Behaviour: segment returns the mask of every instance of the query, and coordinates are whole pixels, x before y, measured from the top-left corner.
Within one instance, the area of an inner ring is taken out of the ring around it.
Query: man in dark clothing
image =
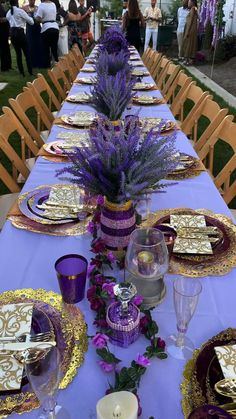
[[[79,12],[81,16],[87,14],[87,17],[79,22],[80,30],[82,34],[82,41],[83,51],[85,55],[87,50],[94,42],[94,40],[92,32],[90,30],[90,19],[93,9],[91,6],[87,11],[87,9],[84,5],[84,0],[79,0],[79,4],[78,11]],[[88,46],[88,42],[89,40],[89,44]]]
[[[1,67],[1,71],[7,71],[11,69],[12,62],[11,61],[11,56],[9,42],[10,28],[9,23],[6,18],[6,12],[4,6],[5,0],[0,0],[0,55]]]

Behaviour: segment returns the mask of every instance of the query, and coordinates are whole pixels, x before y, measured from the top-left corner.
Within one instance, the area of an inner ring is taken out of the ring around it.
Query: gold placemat
[[[209,381],[207,376],[210,365],[206,366],[206,377],[207,391],[204,395],[197,379],[196,368],[196,362],[198,357],[204,349],[205,347],[215,343],[215,345],[219,345],[219,342],[224,342],[225,340],[236,342],[236,329],[228,328],[210,339],[206,342],[198,349],[194,350],[192,357],[186,364],[183,373],[183,380],[180,386],[181,391],[183,398],[181,402],[184,418],[187,419],[189,415],[193,409],[200,406],[204,404],[210,404],[217,405],[220,403],[216,400],[214,392],[210,386]]]
[[[177,171],[170,174],[166,177],[167,179],[172,180],[181,180],[193,178],[198,176],[202,173],[200,172],[206,171],[206,169],[202,161],[196,158],[192,157],[192,158],[194,162],[193,166],[190,167],[178,172]]]
[[[189,208],[172,208],[170,209],[164,209],[150,214],[147,220],[141,223],[141,227],[150,227],[155,225],[161,218],[175,214],[199,214],[214,218],[216,220],[224,224],[225,231],[230,240],[230,244],[229,248],[220,254],[209,256],[206,257],[210,259],[206,263],[202,262],[202,256],[198,255],[194,256],[194,260],[195,264],[192,263],[192,257],[186,255],[182,257],[179,254],[177,258],[173,253],[170,257],[169,269],[169,273],[174,274],[179,274],[192,277],[219,276],[224,275],[236,267],[236,226],[230,218],[222,214],[218,214],[206,209],[198,209],[194,210]]]
[[[70,307],[69,310],[63,304],[61,295],[58,294],[52,291],[47,291],[43,289],[20,289],[22,290],[8,291],[0,294],[0,304],[8,304],[16,301],[18,302],[31,300],[44,302],[61,313],[61,318],[63,330],[62,331],[65,341],[69,344],[71,343],[67,340],[73,336],[74,340],[70,361],[66,371],[60,383],[59,388],[62,389],[66,388],[76,375],[78,369],[82,364],[84,360],[84,354],[87,350],[88,345],[87,336],[87,327],[82,313],[76,306]],[[20,413],[28,412],[40,406],[39,403],[33,392],[20,392],[22,393],[7,396],[5,399],[1,398],[0,401],[0,418],[4,418],[13,412]]]

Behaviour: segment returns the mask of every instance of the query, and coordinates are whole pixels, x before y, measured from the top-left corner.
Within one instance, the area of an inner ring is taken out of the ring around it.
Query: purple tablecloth
[[[28,232],[16,229],[7,221],[0,235],[0,257],[1,291],[22,288],[42,288],[59,292],[57,280],[54,270],[54,263],[61,255],[69,253],[78,253],[89,259],[91,255],[89,251],[91,238],[89,234],[77,237],[55,237]],[[190,324],[188,334],[197,347],[210,337],[227,327],[235,327],[234,313],[235,309],[236,281],[236,272],[234,270],[222,277],[207,277],[201,279],[203,289],[196,312]],[[139,391],[143,409],[142,419],[148,419],[151,415],[156,419],[177,419],[182,418],[180,385],[184,366],[184,362],[175,360],[170,357],[165,361],[153,360],[142,380]],[[102,372],[97,364],[97,358],[94,347],[90,346],[84,362],[77,375],[68,388],[59,393],[58,401],[68,409],[72,419],[86,419],[95,417],[96,403],[104,395],[112,376]],[[218,192],[207,172],[202,172],[199,176],[192,179],[180,181],[174,186],[167,188],[165,193],[156,194],[153,198],[151,207],[153,211],[164,208],[177,207],[206,208],[230,216],[230,212]],[[172,285],[174,276],[166,275],[167,295],[163,303],[155,309],[154,316],[160,328],[160,334],[163,338],[176,330],[176,322],[173,304]],[[60,183],[55,176],[55,171],[64,165],[49,162],[39,157],[24,187],[24,191],[30,190],[38,185]],[[127,349],[114,347],[113,352],[123,360],[126,366],[139,353],[143,353],[147,344],[145,338],[141,337],[138,341]],[[134,107],[125,114],[140,110],[140,116],[159,117],[174,119],[167,105],[149,107]],[[88,335],[94,334],[93,317],[86,299],[78,305],[82,310],[88,324]],[[182,151],[195,155],[193,148],[183,133],[179,130],[177,140],[177,147]],[[72,113],[79,109],[88,110],[93,109],[86,105],[75,105],[64,101],[60,114]],[[79,91],[89,91],[91,87],[74,84],[71,90],[73,94]],[[53,126],[48,141],[55,140],[57,132],[64,129]],[[150,94],[154,96],[161,97],[160,91],[151,91],[140,94]],[[25,418],[35,418],[37,411],[22,415]],[[89,77],[90,73],[81,73],[81,77]],[[153,81],[150,77],[144,81]],[[19,417],[12,414],[12,418]]]

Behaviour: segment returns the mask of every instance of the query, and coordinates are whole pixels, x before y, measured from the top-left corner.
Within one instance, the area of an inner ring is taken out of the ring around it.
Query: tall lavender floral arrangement
[[[150,193],[168,185],[159,182],[169,173],[175,169],[177,162],[174,156],[176,152],[174,145],[174,141],[176,137],[176,133],[168,136],[161,136],[160,131],[161,127],[157,130],[151,130],[145,135],[137,123],[137,118],[132,117],[125,123],[123,128],[117,133],[110,121],[106,118],[101,116],[98,120],[96,129],[91,129],[87,147],[75,148],[73,152],[67,154],[73,164],[57,172],[57,176],[68,174],[71,176],[63,178],[84,188],[93,195],[104,195],[110,202],[117,203],[123,203],[129,200],[136,200],[143,194]]]
[[[116,73],[122,70],[126,73],[127,77],[129,77],[131,72],[131,67],[128,62],[129,58],[129,54],[125,52],[121,51],[117,53],[109,54],[108,54],[107,50],[103,50],[99,55],[96,62],[96,71],[99,76],[104,74],[111,75],[116,75]]]
[[[107,116],[111,121],[115,121],[121,118],[123,112],[134,95],[134,93],[132,90],[135,83],[135,79],[127,79],[127,74],[125,69],[117,72],[115,76],[111,75],[103,74],[97,77],[97,82],[91,91],[93,98],[93,104],[97,111]]]
[[[120,27],[115,25],[108,28],[104,34],[100,39],[99,44],[99,49],[101,52],[106,50],[109,54],[117,53],[121,51],[126,52],[124,53],[129,54],[128,43],[122,30]]]

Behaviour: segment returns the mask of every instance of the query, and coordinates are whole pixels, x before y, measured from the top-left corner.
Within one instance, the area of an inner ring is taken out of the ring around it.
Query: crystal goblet
[[[38,417],[38,419],[70,419],[69,413],[63,408],[56,403],[56,397],[60,381],[62,376],[60,366],[60,353],[56,346],[40,352],[37,357],[27,356],[25,358],[25,369],[27,377],[32,388],[42,407],[42,411]]]
[[[190,339],[186,335],[189,323],[195,311],[202,288],[202,286],[199,280],[195,278],[184,277],[180,277],[175,279],[173,287],[174,289],[174,303],[177,321],[177,334],[173,334],[169,336],[166,340],[166,348],[168,353],[175,358],[179,359],[186,360],[190,358],[194,349],[194,345]]]

